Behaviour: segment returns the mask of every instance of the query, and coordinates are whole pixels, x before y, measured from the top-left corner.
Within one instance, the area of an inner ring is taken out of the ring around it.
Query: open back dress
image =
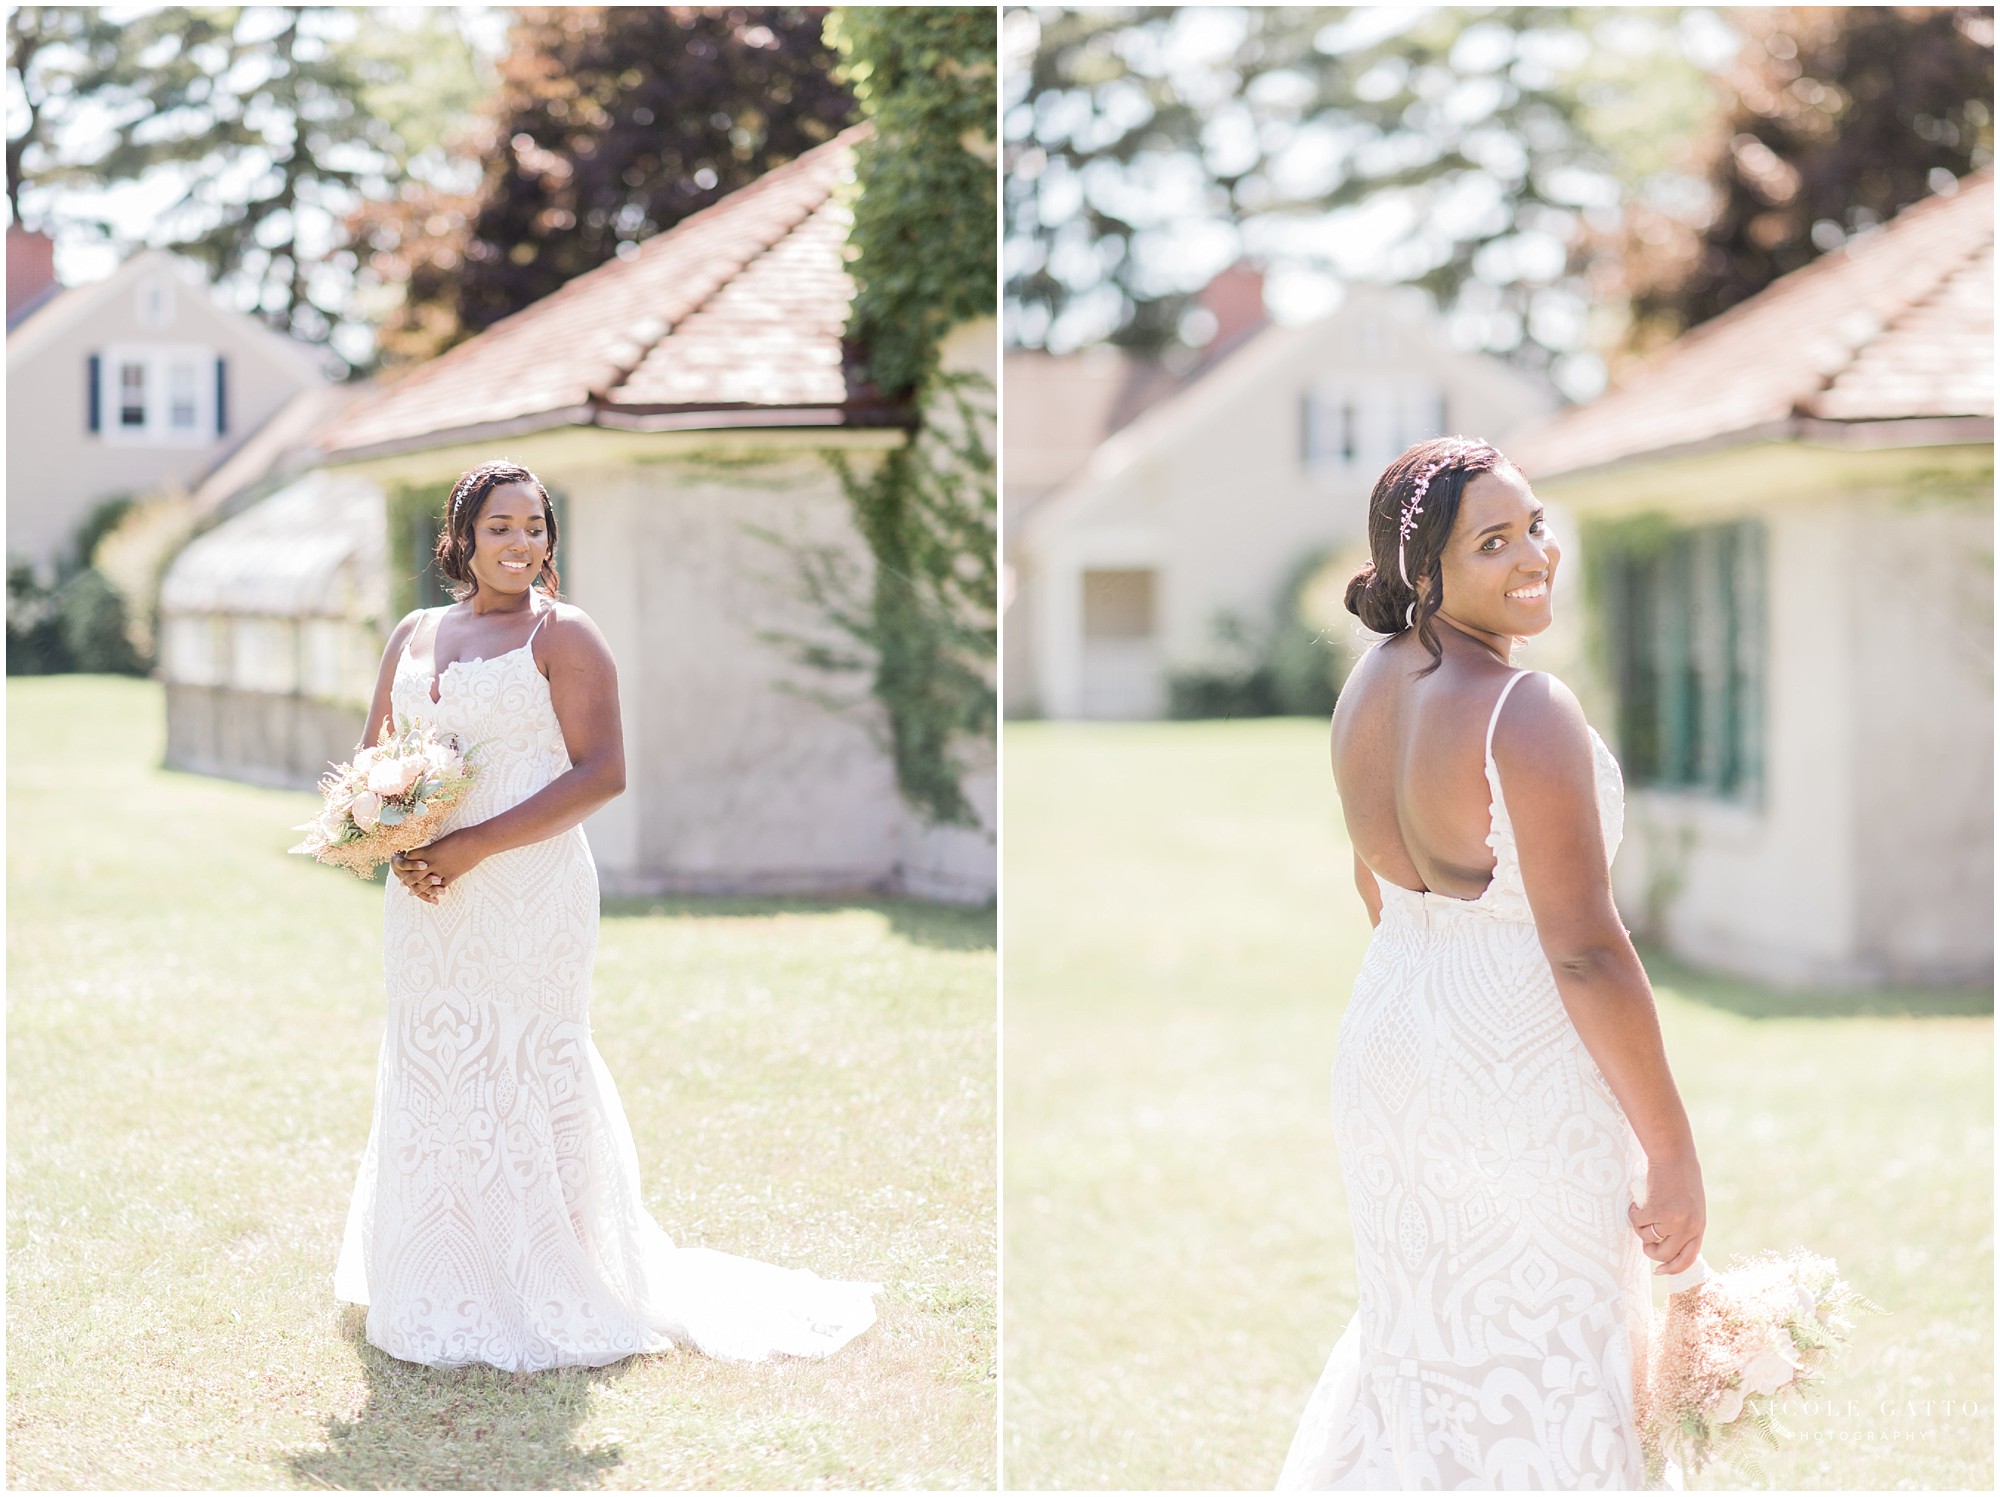
[[[1334,1129],[1355,1237],[1359,1300],[1306,1410],[1280,1476],[1280,1490],[1637,1489],[1644,1483],[1635,1409],[1651,1310],[1650,1266],[1626,1214],[1646,1172],[1638,1140],[1562,1004],[1526,898],[1514,833],[1492,749],[1493,729],[1521,671],[1502,690],[1486,729],[1484,769],[1490,792],[1491,885],[1474,901],[1407,889],[1380,879],[1382,910],[1340,1028],[1333,1071]],[[1608,860],[1623,833],[1622,780],[1614,758],[1593,730],[1596,796]]]

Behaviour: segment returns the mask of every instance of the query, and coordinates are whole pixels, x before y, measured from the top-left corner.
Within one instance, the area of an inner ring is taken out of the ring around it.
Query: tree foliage
[[[150,224],[146,243],[191,257],[275,327],[304,341],[333,344],[351,362],[366,358],[367,333],[351,319],[353,256],[337,253],[337,224],[362,198],[385,196],[435,144],[441,118],[468,105],[474,85],[470,49],[451,22],[426,14],[388,26],[343,8],[291,6],[211,7],[168,6],[110,21],[99,7],[19,7],[10,19],[10,77],[18,103],[9,126],[9,197],[18,221],[50,219],[43,227],[84,228],[115,238],[116,224],[83,208],[87,189],[139,182],[169,185],[178,195]]]
[[[821,36],[824,7],[526,7],[518,12],[499,71],[498,87],[460,147],[482,162],[476,188],[461,192],[417,181],[391,199],[366,205],[350,219],[350,234],[376,285],[402,293],[382,311],[384,354],[397,361],[420,361],[478,332],[828,139],[852,120],[854,99],[832,76],[836,58]]]
[[[1754,295],[1771,282],[1992,160],[1993,11],[1977,7],[1861,7],[1779,8],[1743,14],[1747,45],[1727,79],[1728,105],[1700,149],[1711,199],[1693,222],[1650,213],[1634,217],[1627,243],[1636,347],[1654,346]]]
[[[1035,347],[1080,341],[1066,316],[1125,345],[1153,350],[1175,339],[1192,290],[1254,241],[1267,256],[1346,273],[1341,242],[1356,209],[1399,214],[1402,232],[1383,257],[1391,275],[1423,286],[1440,306],[1474,319],[1480,342],[1536,367],[1573,345],[1584,308],[1580,272],[1565,259],[1582,218],[1614,201],[1636,158],[1604,125],[1631,100],[1643,100],[1651,133],[1685,128],[1693,67],[1681,49],[1673,17],[1562,6],[1152,8],[1083,11],[1042,8],[1009,16],[1021,29],[1024,66],[1010,70],[1006,112],[1009,337]]]
[[[992,314],[996,265],[993,125],[997,79],[993,14],[977,8],[848,7],[836,14],[828,28],[862,108],[875,125],[875,140],[862,150],[862,182],[851,241],[857,247],[854,339],[865,351],[872,380],[883,393],[902,395],[918,388],[932,371],[938,341],[953,323]]]

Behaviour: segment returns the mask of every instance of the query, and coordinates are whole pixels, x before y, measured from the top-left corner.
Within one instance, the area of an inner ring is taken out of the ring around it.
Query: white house
[[[983,821],[976,829],[926,827],[903,805],[865,680],[830,678],[799,664],[795,641],[830,637],[798,574],[801,558],[826,552],[843,558],[865,588],[868,562],[829,452],[864,467],[906,440],[912,414],[859,382],[842,340],[854,291],[843,260],[850,217],[841,196],[864,125],[812,151],[423,366],[337,421],[323,436],[330,471],[375,485],[389,495],[388,626],[399,608],[438,596],[422,577],[432,521],[456,476],[480,461],[506,456],[538,472],[558,500],[562,589],[600,624],[618,660],[629,789],[587,824],[605,887],[614,892],[830,892],[875,889],[978,902],[994,895],[992,746],[966,745],[964,790]],[[955,330],[944,350],[947,365],[997,380],[995,324],[987,320]]]
[[[105,281],[43,293],[7,331],[7,555],[48,571],[67,556],[78,527],[105,500],[190,485],[299,394],[326,381],[314,354],[250,316],[218,306],[192,267],[160,251],[136,253]]]
[[[1226,620],[1259,622],[1269,617],[1286,580],[1308,557],[1363,544],[1367,497],[1380,470],[1409,443],[1454,430],[1501,440],[1554,403],[1545,387],[1494,359],[1449,347],[1432,317],[1411,299],[1379,288],[1354,288],[1338,313],[1308,326],[1257,330],[1105,440],[1066,483],[1025,510],[1009,541],[1012,593],[1007,616],[1009,709],[1058,718],[1149,718],[1165,713],[1171,674],[1212,668],[1227,656]],[[1022,387],[1037,378],[1073,379],[1046,363],[1009,374],[1007,462],[1046,467],[1060,456],[1015,414],[1039,398]]]
[[[1689,961],[1785,985],[1991,984],[1993,948],[1993,185],[1990,170],[1916,206],[1688,333],[1610,395],[1560,416],[1510,448],[1540,492],[1576,521],[1566,565],[1584,584],[1559,611],[1564,634],[1535,647],[1530,663],[1563,670],[1620,752],[1628,787],[1628,832],[1613,874],[1622,911]]]

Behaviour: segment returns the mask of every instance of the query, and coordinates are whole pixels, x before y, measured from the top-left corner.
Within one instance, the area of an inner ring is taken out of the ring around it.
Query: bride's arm
[[[392,687],[403,649],[422,617],[422,610],[413,610],[399,622],[389,636],[378,672],[378,679],[365,722],[362,736],[356,746],[356,751],[376,745],[381,736],[384,721],[393,715]]]
[[[580,610],[566,606],[542,628],[536,643],[546,663],[551,699],[573,767],[524,800],[488,820],[460,829],[395,861],[398,875],[410,869],[443,886],[494,854],[554,837],[577,825],[625,789],[625,764],[615,665],[609,647],[593,622]]]
[[[1581,708],[1568,688],[1545,673],[1535,673],[1510,696],[1494,736],[1494,754],[1516,839],[1527,898],[1563,1004],[1642,1144],[1649,1162],[1646,1196],[1630,1216],[1650,1256],[1674,1273],[1693,1262],[1705,1230],[1705,1201],[1691,1127],[1668,1064],[1650,983],[1614,904],[1595,791],[1595,755]]]
[[[1379,926],[1381,914],[1382,901],[1379,886],[1373,873],[1356,852],[1354,856],[1354,875],[1356,887],[1367,909],[1372,926]]]

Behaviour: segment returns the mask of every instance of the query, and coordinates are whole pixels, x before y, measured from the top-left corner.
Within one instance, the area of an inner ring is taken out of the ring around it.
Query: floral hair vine
[[[1418,518],[1423,512],[1423,502],[1433,478],[1464,454],[1455,447],[1434,460],[1421,471],[1399,517],[1398,570],[1403,584],[1414,592],[1414,586],[1407,572],[1406,549],[1408,540],[1416,529]],[[1414,597],[1406,610],[1406,628],[1413,626],[1416,603]]]

